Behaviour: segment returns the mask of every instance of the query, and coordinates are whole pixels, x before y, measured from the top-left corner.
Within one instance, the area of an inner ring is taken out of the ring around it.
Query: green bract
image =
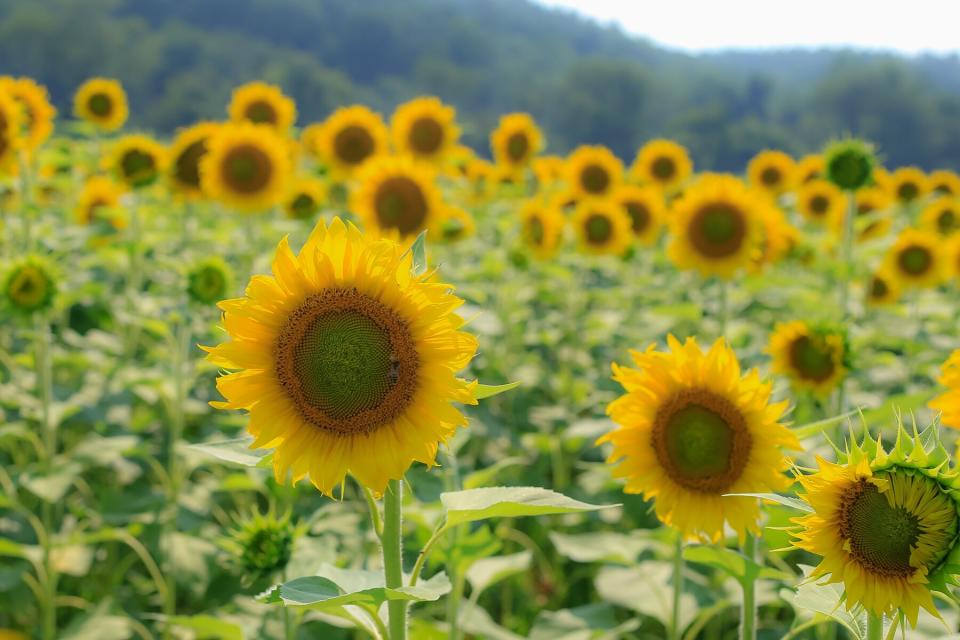
[[[832,144],[824,151],[824,163],[825,175],[828,180],[842,189],[849,191],[855,191],[869,184],[872,180],[873,170],[876,164],[874,150],[870,144],[858,139],[846,139]]]

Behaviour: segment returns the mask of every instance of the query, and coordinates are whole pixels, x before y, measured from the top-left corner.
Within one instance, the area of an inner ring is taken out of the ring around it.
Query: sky
[[[802,2],[766,0],[537,0],[540,4],[571,9],[604,23],[616,23],[626,32],[646,37],[660,45],[693,52],[733,48],[849,46],[861,48],[894,50],[907,54],[930,52],[943,54],[960,52],[960,0],[806,0]]]

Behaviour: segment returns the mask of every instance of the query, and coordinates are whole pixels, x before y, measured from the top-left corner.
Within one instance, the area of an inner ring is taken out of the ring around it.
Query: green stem
[[[48,318],[45,313],[37,313],[35,319],[35,333],[36,347],[35,360],[37,389],[41,406],[41,432],[43,436],[44,452],[43,468],[48,472],[52,470],[58,447],[56,427],[51,419],[52,389],[52,365],[50,357],[50,330]],[[53,505],[44,501],[42,508],[42,525],[45,532],[42,547],[42,557],[44,572],[44,599],[42,631],[44,640],[55,640],[57,634],[56,609],[58,575],[52,559],[53,543],[54,519]]]
[[[32,199],[31,195],[30,166],[26,151],[21,151],[19,155],[20,179],[20,192],[24,239],[23,252],[28,253],[32,252],[33,238],[32,226],[33,220]]]
[[[186,346],[189,342],[189,326],[186,319],[181,319],[174,329],[174,338],[175,342],[172,363],[173,392],[171,418],[166,460],[166,470],[169,483],[167,509],[163,524],[163,537],[166,544],[165,557],[165,569],[168,577],[163,609],[165,615],[168,619],[176,615],[176,571],[172,559],[172,535],[176,530],[179,499],[180,479],[177,452],[177,446],[181,438],[185,422],[184,414],[185,386],[184,366]],[[170,624],[164,627],[164,638],[170,638]]]
[[[718,284],[719,290],[718,313],[719,333],[719,337],[726,339],[728,315],[728,283],[726,279],[721,279]]]
[[[868,611],[867,628],[867,633],[866,640],[882,640],[883,634],[883,616],[874,614],[872,611]]]
[[[382,545],[386,588],[399,588],[403,586],[402,562],[402,495],[403,487],[402,480],[390,480],[383,499],[384,504],[383,540]],[[388,604],[390,640],[407,640],[407,602],[402,600],[390,600]]]
[[[757,623],[756,590],[756,582],[754,578],[742,581],[743,598],[742,602],[741,629],[740,640],[755,640]],[[757,545],[754,536],[748,533],[745,538],[742,550],[744,555],[751,560],[755,560]]]
[[[853,245],[854,223],[857,212],[855,192],[847,192],[848,204],[847,211],[844,218],[842,242],[842,272],[840,284],[839,301],[842,322],[846,322],[850,316],[849,303],[849,291],[853,268]]]
[[[671,622],[668,631],[669,633],[668,640],[679,640],[681,636],[680,620],[681,608],[681,599],[683,588],[683,572],[684,568],[683,551],[683,534],[677,530],[674,548],[673,567],[673,594],[671,616]]]

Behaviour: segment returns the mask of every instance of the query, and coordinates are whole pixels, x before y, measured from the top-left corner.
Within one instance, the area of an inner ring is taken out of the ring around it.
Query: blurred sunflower
[[[230,103],[227,109],[230,121],[238,124],[248,122],[257,125],[264,125],[273,128],[278,134],[285,135],[293,124],[296,118],[296,104],[290,97],[286,96],[278,86],[260,82],[250,82],[234,89]]]
[[[175,192],[187,198],[194,198],[199,197],[203,194],[200,171],[201,160],[207,153],[210,138],[216,134],[221,125],[213,122],[201,122],[179,131],[174,140],[169,151],[170,162],[169,171],[170,180]]]
[[[468,190],[467,201],[476,204],[483,204],[495,195],[498,185],[496,181],[496,172],[494,166],[489,162],[480,158],[474,158],[466,164],[465,171]]]
[[[323,134],[323,123],[311,123],[303,128],[300,134],[299,140],[301,148],[305,151],[306,154],[315,159],[322,159],[320,148],[320,140]]]
[[[882,189],[891,194],[891,198],[893,197],[892,176],[888,170],[882,166],[876,165],[872,171],[872,184],[881,189]]]
[[[532,165],[534,175],[537,182],[538,189],[542,192],[560,183],[564,180],[565,174],[566,162],[562,157],[553,155],[545,155],[534,159]]]
[[[839,188],[832,183],[821,179],[813,179],[802,182],[798,190],[796,203],[797,209],[807,220],[815,223],[832,227],[836,227],[841,224],[847,208],[846,196]]]
[[[933,195],[952,196],[956,198],[960,198],[960,177],[955,172],[948,170],[935,170],[928,175],[928,184],[930,191]]]
[[[828,327],[815,327],[801,320],[787,323],[778,323],[771,336],[768,351],[772,358],[772,369],[775,373],[787,376],[796,388],[810,391],[820,395],[827,395],[833,391],[847,375],[849,352],[844,335],[838,330]]]
[[[855,197],[857,212],[857,217],[855,221],[856,239],[861,242],[885,236],[892,226],[892,220],[890,208],[894,200],[886,189],[879,187],[868,187],[857,191]],[[837,232],[842,228],[843,216],[837,222]]]
[[[771,383],[761,381],[755,369],[743,376],[734,353],[721,338],[705,354],[691,337],[683,345],[670,334],[667,352],[658,352],[652,344],[645,352],[631,351],[637,370],[613,363],[613,377],[627,392],[609,405],[606,411],[618,427],[598,440],[614,444],[607,463],[618,463],[613,476],[626,479],[626,493],[637,493],[655,501],[656,516],[665,524],[676,528],[687,539],[721,540],[725,525],[729,525],[742,540],[748,531],[758,533],[759,503],[755,498],[731,497],[725,494],[771,492],[786,489],[791,483],[784,473],[790,464],[781,449],[800,449],[800,442],[779,422],[788,402],[771,403]]]
[[[872,275],[866,286],[867,302],[870,306],[883,306],[893,304],[899,300],[901,293],[900,285],[896,277],[890,273],[889,268],[881,268]]]
[[[323,181],[314,177],[299,177],[293,181],[283,205],[284,212],[288,218],[304,220],[311,219],[320,211],[321,207],[327,198],[327,188]]]
[[[241,370],[218,378],[217,387],[228,401],[213,405],[224,409],[247,409],[250,420],[248,428],[255,438],[250,447],[276,449],[273,459],[275,477],[282,482],[290,471],[295,482],[307,476],[322,493],[332,495],[348,473],[378,494],[383,492],[389,479],[401,479],[414,460],[433,466],[438,446],[468,422],[452,403],[475,404],[474,385],[455,376],[476,355],[477,339],[459,329],[464,321],[454,311],[464,302],[453,295],[451,285],[436,281],[435,273],[412,276],[412,257],[398,242],[371,239],[336,218],[329,226],[320,222],[297,256],[283,239],[278,246],[271,276],[254,276],[243,298],[222,302],[224,325],[232,340],[209,350],[208,359],[217,366]]]
[[[416,159],[437,164],[442,163],[451,150],[458,142],[460,131],[456,123],[456,112],[453,107],[445,104],[435,97],[420,97],[407,102],[397,107],[391,119],[391,132],[394,149],[399,153],[409,155]]]
[[[588,199],[578,203],[571,220],[571,225],[575,231],[580,249],[586,253],[597,255],[623,255],[630,246],[633,239],[631,220],[625,209],[613,200]]]
[[[948,391],[931,401],[928,406],[934,410],[940,412],[940,418],[941,424],[954,429],[960,429],[960,349],[950,355],[942,367],[942,375],[937,379],[940,384],[947,387]]]
[[[166,151],[160,143],[149,137],[142,135],[128,135],[119,139],[113,146],[106,163],[116,177],[119,182],[132,189],[139,189],[153,184],[165,169],[168,158]]]
[[[929,192],[929,183],[927,177],[922,170],[916,167],[900,167],[890,177],[889,190],[901,205],[908,205],[920,199]]]
[[[953,196],[941,196],[929,204],[923,209],[919,221],[919,227],[945,237],[952,235],[960,229],[960,199]]]
[[[787,153],[777,150],[764,150],[753,157],[750,161],[747,168],[747,176],[751,185],[766,193],[777,196],[791,188],[791,183],[796,174],[796,166],[794,161]]]
[[[432,228],[432,238],[438,241],[448,243],[455,243],[473,235],[476,230],[476,223],[472,215],[464,209],[457,207],[445,207],[438,221]]]
[[[0,281],[2,298],[1,302],[14,312],[27,315],[49,309],[53,304],[57,289],[57,280],[51,267],[44,259],[34,256],[25,256],[17,259],[8,266]]]
[[[57,111],[50,102],[47,88],[26,77],[14,78],[3,75],[0,79],[0,93],[5,93],[15,100],[20,106],[22,116],[19,124],[23,127],[19,138],[22,149],[33,152],[50,137],[54,129],[54,121]]]
[[[588,146],[584,145],[577,148],[567,159],[565,169],[566,181],[575,194],[584,197],[606,197],[615,190],[622,180],[623,168],[622,163],[608,148],[601,146]]]
[[[186,275],[188,298],[194,303],[202,305],[210,305],[216,303],[230,295],[233,289],[233,279],[232,272],[228,264],[217,255],[200,260],[191,266]]]
[[[118,230],[127,227],[127,221],[121,209],[121,198],[124,193],[122,189],[111,180],[103,176],[94,176],[86,181],[79,195],[75,213],[75,217],[78,223],[84,225],[90,225],[103,222]]]
[[[886,265],[901,284],[907,287],[927,288],[936,286],[943,280],[945,256],[941,248],[942,242],[934,233],[912,229],[906,229],[899,235],[887,254]]]
[[[801,188],[805,185],[810,182],[824,179],[824,171],[825,169],[823,156],[816,154],[810,154],[803,157],[796,163],[794,171],[794,176],[791,182]]]
[[[21,112],[17,103],[5,93],[0,92],[0,176],[15,165],[17,157],[16,151],[19,144],[19,137]]]
[[[351,195],[351,208],[362,221],[368,233],[398,234],[400,238],[415,236],[434,225],[442,213],[442,202],[439,190],[434,181],[434,175],[429,169],[407,157],[384,157],[371,162],[358,177],[356,186]]]
[[[104,131],[115,131],[124,125],[129,115],[127,97],[125,92],[120,82],[116,80],[98,77],[86,81],[79,87],[74,96],[73,111],[75,116],[93,124]]]
[[[666,211],[663,193],[660,187],[653,185],[642,187],[631,185],[621,185],[612,195],[613,201],[618,203],[628,214],[634,239],[643,245],[649,246],[655,243],[659,237],[661,228],[666,217]]]
[[[669,258],[681,269],[695,269],[705,276],[712,275],[730,279],[740,270],[750,265],[763,238],[763,228],[757,211],[768,204],[763,197],[750,190],[738,178],[728,175],[708,174],[703,176],[687,189],[683,196],[673,202],[669,216],[671,239],[668,249]]]
[[[367,162],[388,152],[388,130],[380,115],[361,104],[337,109],[324,123],[318,139],[320,155],[330,166],[334,173],[340,177],[351,177]]]
[[[540,198],[533,198],[524,202],[521,206],[519,214],[520,220],[520,235],[525,245],[530,249],[534,256],[540,259],[547,259],[552,257],[558,250],[566,221],[565,217],[558,209],[546,203]]]
[[[512,113],[501,116],[498,126],[490,135],[490,144],[495,162],[502,167],[509,173],[515,175],[522,172],[540,152],[544,146],[543,136],[532,116],[526,113]]]
[[[751,269],[755,272],[761,270],[764,266],[777,263],[781,259],[788,254],[790,250],[799,241],[799,232],[789,222],[781,209],[772,200],[760,197],[755,210],[755,214],[762,231],[758,242],[753,251]]]
[[[218,200],[242,212],[262,212],[279,204],[285,197],[291,166],[288,150],[282,139],[268,127],[243,123],[222,125],[213,136],[208,139],[207,152],[200,160],[200,172],[203,191],[208,197]]]
[[[667,191],[672,191],[685,182],[692,175],[693,166],[686,148],[674,141],[665,139],[655,139],[647,142],[638,152],[630,171],[633,176],[642,182],[655,184]]]

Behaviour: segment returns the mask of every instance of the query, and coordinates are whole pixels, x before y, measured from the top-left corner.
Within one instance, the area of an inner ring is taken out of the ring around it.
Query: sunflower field
[[[883,166],[883,152],[864,139],[842,138],[799,160],[775,149],[760,150],[739,175],[697,171],[695,150],[666,139],[650,140],[626,161],[603,146],[582,145],[564,157],[552,154],[533,113],[504,114],[484,150],[463,146],[455,107],[429,95],[401,104],[387,117],[362,104],[342,106],[320,123],[298,122],[296,104],[279,87],[257,81],[237,88],[221,121],[198,122],[168,138],[127,130],[128,97],[118,80],[94,77],[75,90],[73,114],[56,113],[43,86],[28,77],[1,77],[0,102],[0,640],[245,639],[687,640],[960,638],[960,354],[957,333],[960,268],[960,178],[954,172]]]

